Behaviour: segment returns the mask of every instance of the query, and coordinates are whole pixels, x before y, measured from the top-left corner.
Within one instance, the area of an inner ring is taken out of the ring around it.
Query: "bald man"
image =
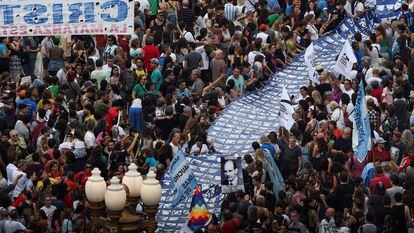
[[[194,13],[194,12],[189,5],[189,0],[183,0],[182,3],[182,7],[178,12],[178,21],[182,21],[184,24],[186,29],[187,28],[191,28],[193,27],[196,20]]]
[[[224,54],[222,50],[216,50],[214,54],[214,58],[211,60],[210,65],[212,76],[212,81],[214,81],[218,79],[220,75],[226,72],[227,68],[226,62],[223,60]]]
[[[320,231],[318,232],[326,232],[324,233],[330,232],[330,229],[333,229],[335,226],[335,220],[334,218],[335,214],[335,210],[332,208],[328,208],[326,212],[326,217],[321,221],[320,226]]]

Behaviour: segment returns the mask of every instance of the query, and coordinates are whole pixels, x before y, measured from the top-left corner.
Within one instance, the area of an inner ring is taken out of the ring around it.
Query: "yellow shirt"
[[[95,120],[95,118],[93,114],[92,114],[88,116],[87,116],[84,121],[85,125],[89,120]]]
[[[39,190],[43,188],[43,181],[38,181],[37,185],[36,186],[37,190]],[[57,184],[58,180],[53,178],[49,178],[50,183],[53,185]]]
[[[146,76],[146,71],[144,70],[136,70],[136,74],[139,78],[141,76]]]

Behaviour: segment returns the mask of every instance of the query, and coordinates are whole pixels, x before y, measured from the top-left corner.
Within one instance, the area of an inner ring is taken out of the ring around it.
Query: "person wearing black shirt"
[[[352,140],[351,136],[352,130],[349,128],[347,127],[343,129],[342,135],[340,138],[336,139],[333,145],[331,152],[334,157],[335,158],[339,156],[344,156],[344,153],[350,148],[352,148]]]
[[[352,197],[354,190],[354,186],[348,182],[349,178],[348,174],[346,172],[342,172],[341,174],[340,172],[340,184],[335,188],[334,192],[336,196],[337,199],[335,211],[336,210],[342,213],[346,205],[346,200],[349,200],[350,196],[352,199]]]
[[[165,111],[166,115],[164,116],[160,116],[156,118],[155,123],[156,127],[162,130],[163,133],[162,138],[163,140],[167,140],[169,136],[173,129],[177,126],[178,122],[177,118],[174,116],[173,115],[173,109],[171,106],[167,106]]]
[[[164,79],[163,83],[162,83],[159,91],[161,92],[163,96],[165,96],[169,93],[174,93],[173,91],[175,90],[174,75],[172,70],[170,69],[169,69],[165,71],[164,75]]]

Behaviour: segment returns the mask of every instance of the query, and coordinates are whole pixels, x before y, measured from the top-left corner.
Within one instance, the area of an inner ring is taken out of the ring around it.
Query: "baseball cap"
[[[265,24],[261,24],[260,26],[260,30],[266,30],[267,29],[267,25]]]
[[[26,90],[21,90],[19,93],[20,98],[21,97],[24,97],[26,93]]]
[[[157,64],[159,63],[159,60],[156,58],[153,58],[149,61]]]

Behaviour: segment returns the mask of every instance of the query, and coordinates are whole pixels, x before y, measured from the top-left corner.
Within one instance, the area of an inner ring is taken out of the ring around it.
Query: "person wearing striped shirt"
[[[229,20],[230,21],[235,21],[238,10],[238,8],[237,7],[233,5],[232,0],[227,0],[227,2],[224,6],[224,14],[225,18]]]

